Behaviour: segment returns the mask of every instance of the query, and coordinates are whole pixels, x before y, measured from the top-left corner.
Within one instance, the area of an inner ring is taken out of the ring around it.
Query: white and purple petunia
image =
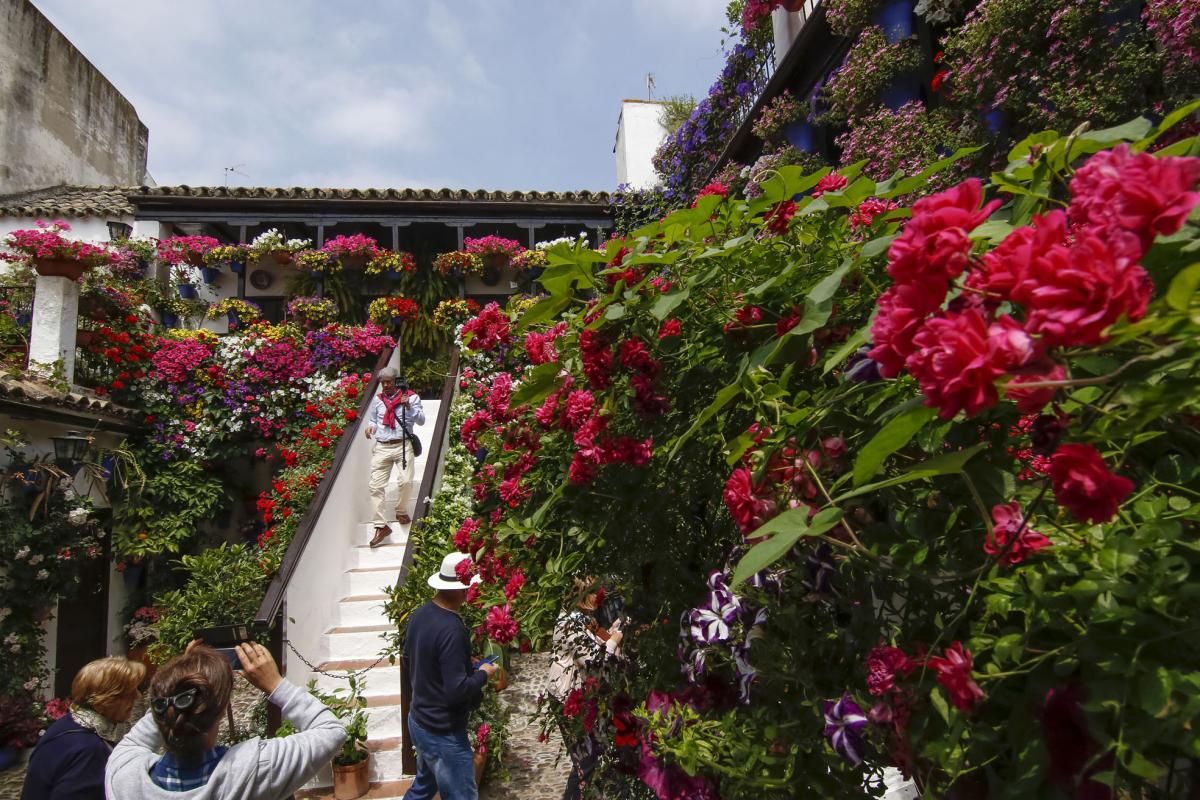
[[[825,735],[829,737],[834,750],[853,765],[857,766],[863,759],[864,742],[861,731],[868,725],[868,720],[861,708],[847,692],[837,701],[824,701]]]

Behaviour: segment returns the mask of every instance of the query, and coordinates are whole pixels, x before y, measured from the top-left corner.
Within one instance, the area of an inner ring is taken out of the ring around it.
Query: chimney
[[[617,178],[618,184],[626,184],[635,189],[651,188],[659,183],[659,178],[652,165],[651,158],[667,135],[660,119],[663,104],[656,101],[625,99],[622,104],[614,150],[616,156]]]

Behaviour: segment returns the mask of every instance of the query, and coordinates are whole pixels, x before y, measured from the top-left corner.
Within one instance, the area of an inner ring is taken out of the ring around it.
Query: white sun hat
[[[458,552],[454,552],[445,556],[442,562],[440,570],[429,577],[427,582],[430,587],[440,590],[462,590],[473,584],[479,583],[481,579],[477,574],[471,578],[470,584],[464,584],[458,577],[456,573],[457,566],[464,561],[470,561],[470,555]]]

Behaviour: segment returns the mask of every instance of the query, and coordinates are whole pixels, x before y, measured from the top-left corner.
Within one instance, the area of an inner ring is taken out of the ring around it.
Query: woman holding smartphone
[[[114,749],[106,770],[105,786],[108,797],[165,800],[181,792],[189,792],[189,800],[277,800],[291,796],[335,755],[345,739],[345,728],[319,700],[282,678],[269,650],[254,642],[236,645],[243,673],[250,683],[265,693],[299,732],[283,739],[251,739],[226,748],[217,745],[220,726],[230,704],[234,674],[226,657],[197,641],[191,643],[184,654],[167,663],[155,675],[150,688],[150,711]]]

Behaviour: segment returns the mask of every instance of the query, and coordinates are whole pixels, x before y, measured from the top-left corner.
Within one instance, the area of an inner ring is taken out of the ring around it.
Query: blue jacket
[[[68,714],[53,723],[42,736],[31,755],[20,800],[104,800],[104,773],[110,750],[110,746],[94,732],[81,726]]]
[[[465,730],[470,711],[479,705],[488,676],[485,672],[475,669],[472,665],[470,636],[460,616],[429,601],[410,615],[404,647],[404,659],[412,684],[412,700],[409,713],[418,725],[434,733],[447,734]]]

